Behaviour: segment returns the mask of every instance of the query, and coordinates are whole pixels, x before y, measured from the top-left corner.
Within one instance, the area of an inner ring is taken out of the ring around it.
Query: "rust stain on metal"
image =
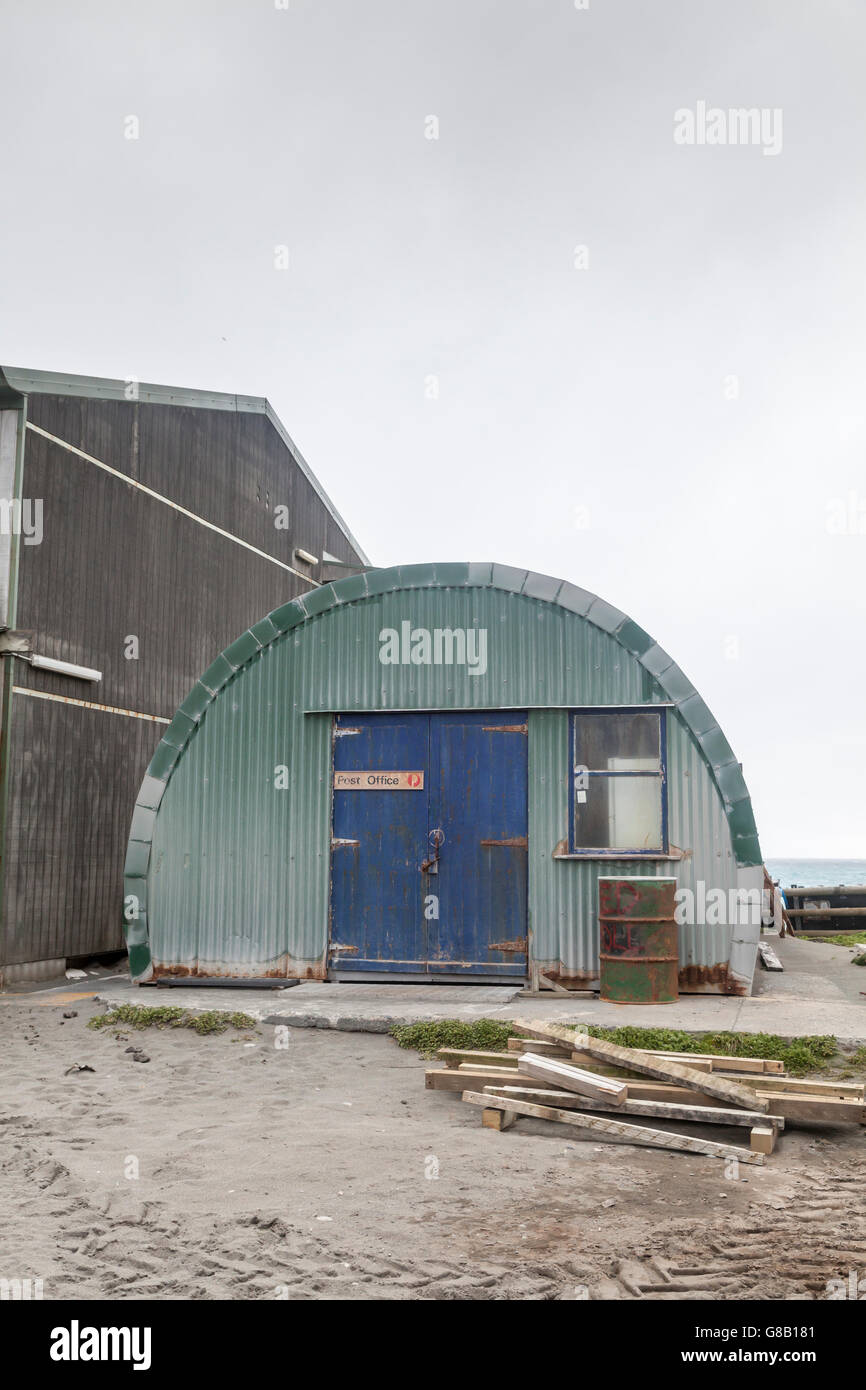
[[[500,839],[482,839],[480,842],[481,847],[507,847],[528,848],[528,839],[525,837],[519,837]]]
[[[575,990],[587,990],[597,987],[598,981],[598,973],[590,971],[572,971],[561,963],[539,966],[539,974],[552,981],[568,989]]]
[[[528,946],[527,938],[523,937],[511,941],[507,941],[490,943],[487,949],[491,952],[496,951],[507,953],[526,953]]]
[[[359,950],[358,945],[342,945],[338,943],[333,943],[329,948],[331,954],[357,954]]]
[[[307,966],[303,976],[299,975],[297,971],[290,971],[288,977],[291,978],[303,978],[323,982],[327,979],[327,965],[323,962],[318,962],[313,965]]]
[[[482,732],[507,733],[513,733],[528,734],[528,725],[524,724],[516,724],[513,725],[482,726]]]
[[[327,977],[327,965],[322,961],[303,967],[284,955],[277,964],[233,966],[229,964],[217,964],[209,962],[192,966],[153,962],[151,978],[230,979],[306,979],[324,981]]]
[[[667,879],[642,879],[627,877],[599,879],[599,926],[600,996],[602,1000],[619,1004],[661,1004],[674,1002],[678,994],[678,937],[675,919],[675,881]]]
[[[689,965],[679,969],[678,980],[680,990],[684,992],[690,991],[744,996],[748,994],[747,984],[731,974],[728,962],[720,962],[712,965]]]

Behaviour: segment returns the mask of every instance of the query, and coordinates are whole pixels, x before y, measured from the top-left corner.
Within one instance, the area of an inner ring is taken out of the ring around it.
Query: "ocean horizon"
[[[866,859],[772,858],[764,861],[773,879],[779,883],[781,888],[796,886],[807,887],[849,885],[866,885]]]

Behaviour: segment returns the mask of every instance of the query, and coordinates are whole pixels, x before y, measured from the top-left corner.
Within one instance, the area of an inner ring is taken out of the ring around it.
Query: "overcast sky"
[[[0,111],[5,139],[0,360],[16,365],[266,395],[374,562],[488,558],[561,576],[604,596],[645,626],[679,662],[717,716],[746,772],[765,854],[866,857],[866,585],[866,356],[863,249],[866,244],[866,0],[564,0],[286,0],[149,0],[146,5],[3,0]],[[744,143],[726,113],[744,107],[764,112],[764,126]]]

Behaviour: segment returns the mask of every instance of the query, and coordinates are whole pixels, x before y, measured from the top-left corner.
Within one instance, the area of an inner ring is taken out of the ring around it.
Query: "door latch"
[[[422,862],[420,869],[421,873],[438,874],[439,850],[445,842],[445,832],[440,828],[435,828],[429,832],[428,838],[433,848],[433,854]]]

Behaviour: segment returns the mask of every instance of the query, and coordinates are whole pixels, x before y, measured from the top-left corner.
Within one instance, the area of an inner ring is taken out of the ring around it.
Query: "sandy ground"
[[[529,1119],[502,1134],[482,1129],[479,1111],[452,1094],[424,1091],[424,1062],[381,1036],[291,1028],[286,1049],[275,1048],[274,1029],[201,1037],[185,1030],[96,1032],[85,1026],[98,1004],[81,999],[71,1020],[58,1008],[11,1001],[0,1009],[3,1080],[0,1095],[0,1276],[43,1279],[45,1298],[538,1299],[613,1298],[822,1298],[831,1279],[866,1278],[866,1195],[862,1129],[789,1129],[764,1168],[741,1165],[735,1181],[718,1160],[599,1142]],[[746,1130],[713,1130],[713,1136],[743,1144]],[[150,1061],[134,1062],[130,1046],[141,1046]],[[95,1070],[64,1074],[75,1063]]]

